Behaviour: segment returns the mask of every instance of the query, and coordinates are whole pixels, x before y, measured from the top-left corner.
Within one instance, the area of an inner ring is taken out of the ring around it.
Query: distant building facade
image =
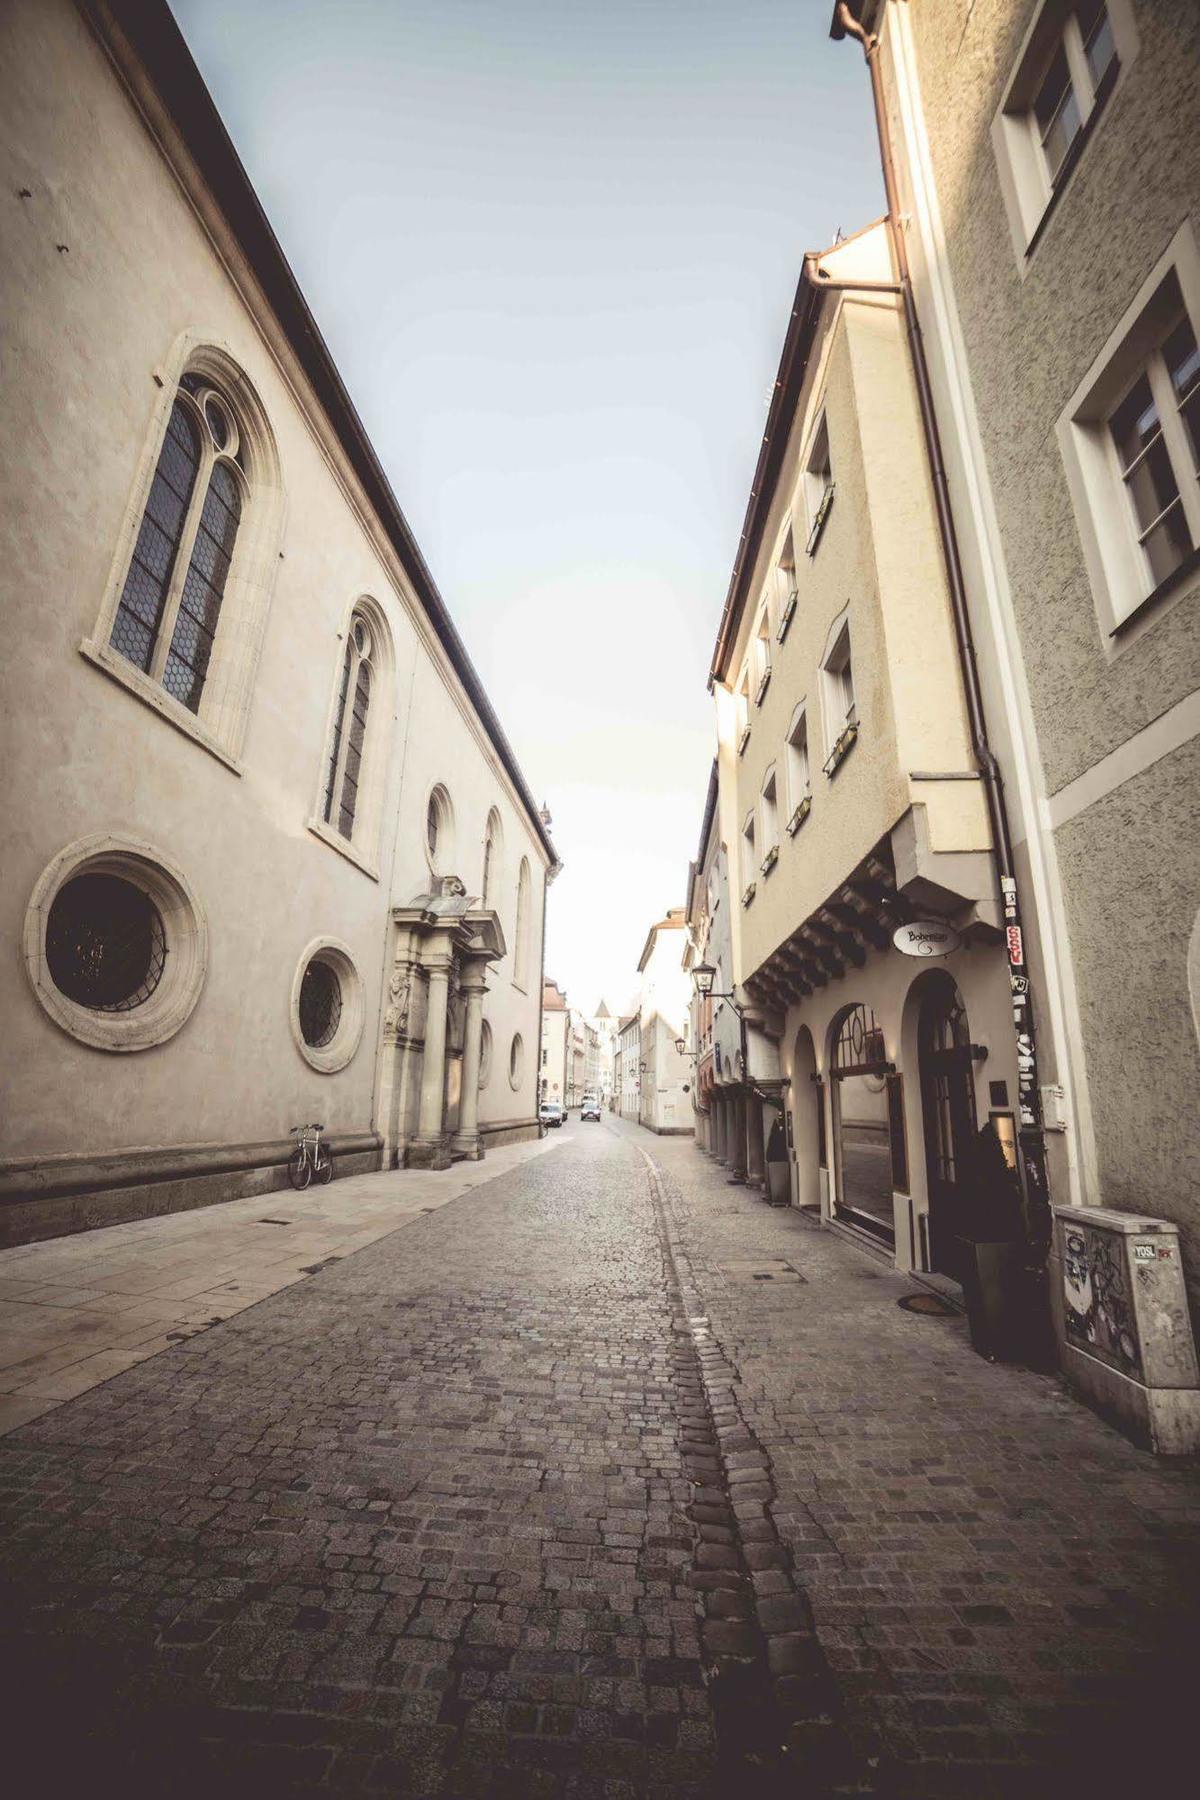
[[[638,1115],[640,1123],[659,1134],[684,1135],[693,1132],[690,1059],[676,1047],[687,1034],[690,982],[682,964],[687,945],[685,908],[675,908],[650,928],[638,967],[641,983],[639,991],[639,1066],[641,1078]]]
[[[540,1099],[566,1105],[569,1088],[570,1053],[570,1015],[566,997],[553,980],[548,978],[543,985],[541,1055]]]

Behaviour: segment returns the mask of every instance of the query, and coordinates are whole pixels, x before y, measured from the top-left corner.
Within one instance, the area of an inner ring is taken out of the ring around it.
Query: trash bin
[[[779,1115],[774,1122],[769,1133],[766,1155],[766,1172],[767,1176],[766,1197],[771,1205],[786,1206],[791,1204],[790,1173],[783,1117]]]

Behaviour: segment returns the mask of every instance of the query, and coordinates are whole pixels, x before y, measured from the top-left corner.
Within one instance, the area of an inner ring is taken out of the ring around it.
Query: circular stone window
[[[312,1067],[324,1073],[334,1073],[346,1066],[355,1054],[362,1036],[365,1013],[362,984],[347,946],[333,939],[315,939],[301,957],[293,984],[291,1012],[293,1034],[301,1054]]]
[[[49,910],[45,944],[46,964],[55,986],[68,1000],[98,1013],[130,1012],[151,998],[162,978],[167,955],[162,917],[147,891],[116,874],[86,873],[68,880],[55,896]]]
[[[207,932],[202,910],[187,881],[149,846],[104,835],[81,840],[60,854],[39,879],[25,916],[24,959],[35,994],[50,1017],[73,1036],[97,1048],[125,1052],[147,1048],[168,1040],[183,1024],[197,1002],[207,968]]]
[[[509,1067],[509,1078],[510,1086],[516,1091],[520,1086],[524,1063],[524,1047],[522,1035],[518,1033],[513,1036],[510,1050]]]

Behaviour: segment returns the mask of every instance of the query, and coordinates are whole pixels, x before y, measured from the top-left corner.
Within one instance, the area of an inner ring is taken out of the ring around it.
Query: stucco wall
[[[0,125],[10,179],[0,217],[0,294],[7,330],[3,433],[9,447],[1,509],[10,640],[0,677],[9,809],[0,929],[10,950],[0,969],[5,1030],[6,1156],[277,1138],[298,1118],[321,1117],[333,1131],[371,1127],[388,907],[429,887],[423,819],[432,782],[444,781],[455,807],[458,869],[472,892],[479,892],[486,813],[495,805],[504,827],[499,909],[510,949],[484,1006],[495,1037],[491,1079],[482,1096],[483,1123],[535,1116],[544,852],[386,546],[371,524],[327,429],[288,380],[287,358],[249,284],[242,295],[102,52],[67,0],[22,0],[4,9]],[[223,344],[256,388],[276,440],[286,506],[263,650],[237,773],[78,653],[95,628],[139,470],[154,452],[165,393],[155,379],[187,332]],[[69,842],[100,830],[129,835],[156,847],[188,875],[209,918],[208,974],[195,1012],[171,1041],[132,1056],[109,1055],[65,1035],[35,1002],[18,955],[26,906],[38,875]],[[351,605],[363,593],[375,598],[390,630],[396,666],[384,742],[386,784],[374,879],[307,829],[318,807],[331,706]],[[289,1023],[292,982],[304,946],[323,934],[345,941],[364,985],[366,1022],[358,1053],[339,1074],[318,1074],[302,1059]],[[511,984],[517,868],[522,855],[531,862],[530,976],[524,993]],[[520,1093],[507,1083],[509,1042],[519,1028],[527,1049]]]

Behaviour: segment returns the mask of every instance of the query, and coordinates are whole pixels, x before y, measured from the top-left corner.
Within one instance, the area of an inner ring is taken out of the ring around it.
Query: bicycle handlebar
[[[325,1129],[324,1124],[317,1122],[295,1125],[290,1128],[290,1134],[294,1134],[298,1132],[313,1130],[321,1131]]]

